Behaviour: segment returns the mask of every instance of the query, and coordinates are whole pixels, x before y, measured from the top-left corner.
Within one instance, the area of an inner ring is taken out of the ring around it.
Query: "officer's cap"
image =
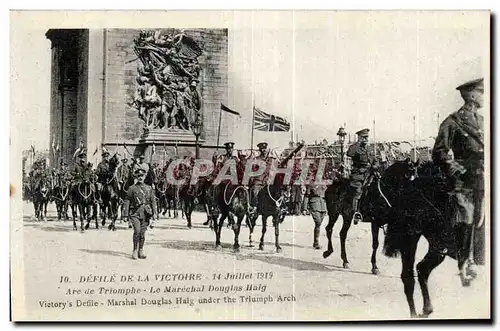
[[[475,89],[480,90],[484,90],[484,78],[479,78],[467,82],[457,87],[456,90],[463,91],[470,91]]]
[[[225,149],[229,148],[233,148],[234,146],[234,142],[227,142],[223,145],[227,148]]]
[[[366,128],[361,130],[355,133],[357,134],[357,135],[361,137],[368,137],[369,130],[370,129]]]
[[[102,153],[103,158],[104,156],[108,156],[111,154],[107,151],[105,151],[103,152]]]
[[[139,168],[134,171],[134,175],[138,177],[139,176],[143,175],[147,172],[144,170],[145,169]]]
[[[268,144],[265,142],[261,142],[258,144],[257,145],[258,148],[263,148],[263,149],[267,148]]]

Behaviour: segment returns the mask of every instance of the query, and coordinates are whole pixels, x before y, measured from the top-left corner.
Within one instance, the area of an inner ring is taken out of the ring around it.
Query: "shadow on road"
[[[48,232],[69,232],[73,231],[72,225],[71,227],[54,224],[52,221],[51,224],[43,222],[31,222],[29,223],[23,225],[23,226],[35,228]]]
[[[95,254],[112,256],[121,257],[125,257],[130,259],[130,254],[125,254],[127,253],[113,251],[107,250],[96,250],[84,249],[80,249],[80,251],[87,253]]]

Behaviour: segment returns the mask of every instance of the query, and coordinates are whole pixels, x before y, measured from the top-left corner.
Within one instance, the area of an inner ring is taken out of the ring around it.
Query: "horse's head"
[[[412,159],[408,158],[402,161],[396,161],[383,172],[382,178],[383,182],[387,185],[397,185],[412,181],[418,176],[417,172],[420,162],[419,160],[414,162],[410,160]]]

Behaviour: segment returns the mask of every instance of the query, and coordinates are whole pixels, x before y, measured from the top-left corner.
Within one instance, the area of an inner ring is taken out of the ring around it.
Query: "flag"
[[[279,131],[286,132],[290,130],[290,123],[285,119],[281,117],[269,114],[259,109],[254,107],[254,122],[253,126],[255,130],[264,131],[275,132]]]
[[[221,102],[221,107],[220,109],[224,111],[228,112],[235,115],[241,116],[240,113],[237,112],[229,108],[223,104]]]

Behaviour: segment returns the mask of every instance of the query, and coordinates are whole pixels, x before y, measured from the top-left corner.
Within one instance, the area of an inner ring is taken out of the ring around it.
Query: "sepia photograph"
[[[492,17],[489,10],[448,11],[444,10],[342,11],[270,10],[178,11],[11,11],[10,15],[10,269],[12,321],[161,321],[252,321],[366,321],[491,320],[491,228],[490,45]]]

